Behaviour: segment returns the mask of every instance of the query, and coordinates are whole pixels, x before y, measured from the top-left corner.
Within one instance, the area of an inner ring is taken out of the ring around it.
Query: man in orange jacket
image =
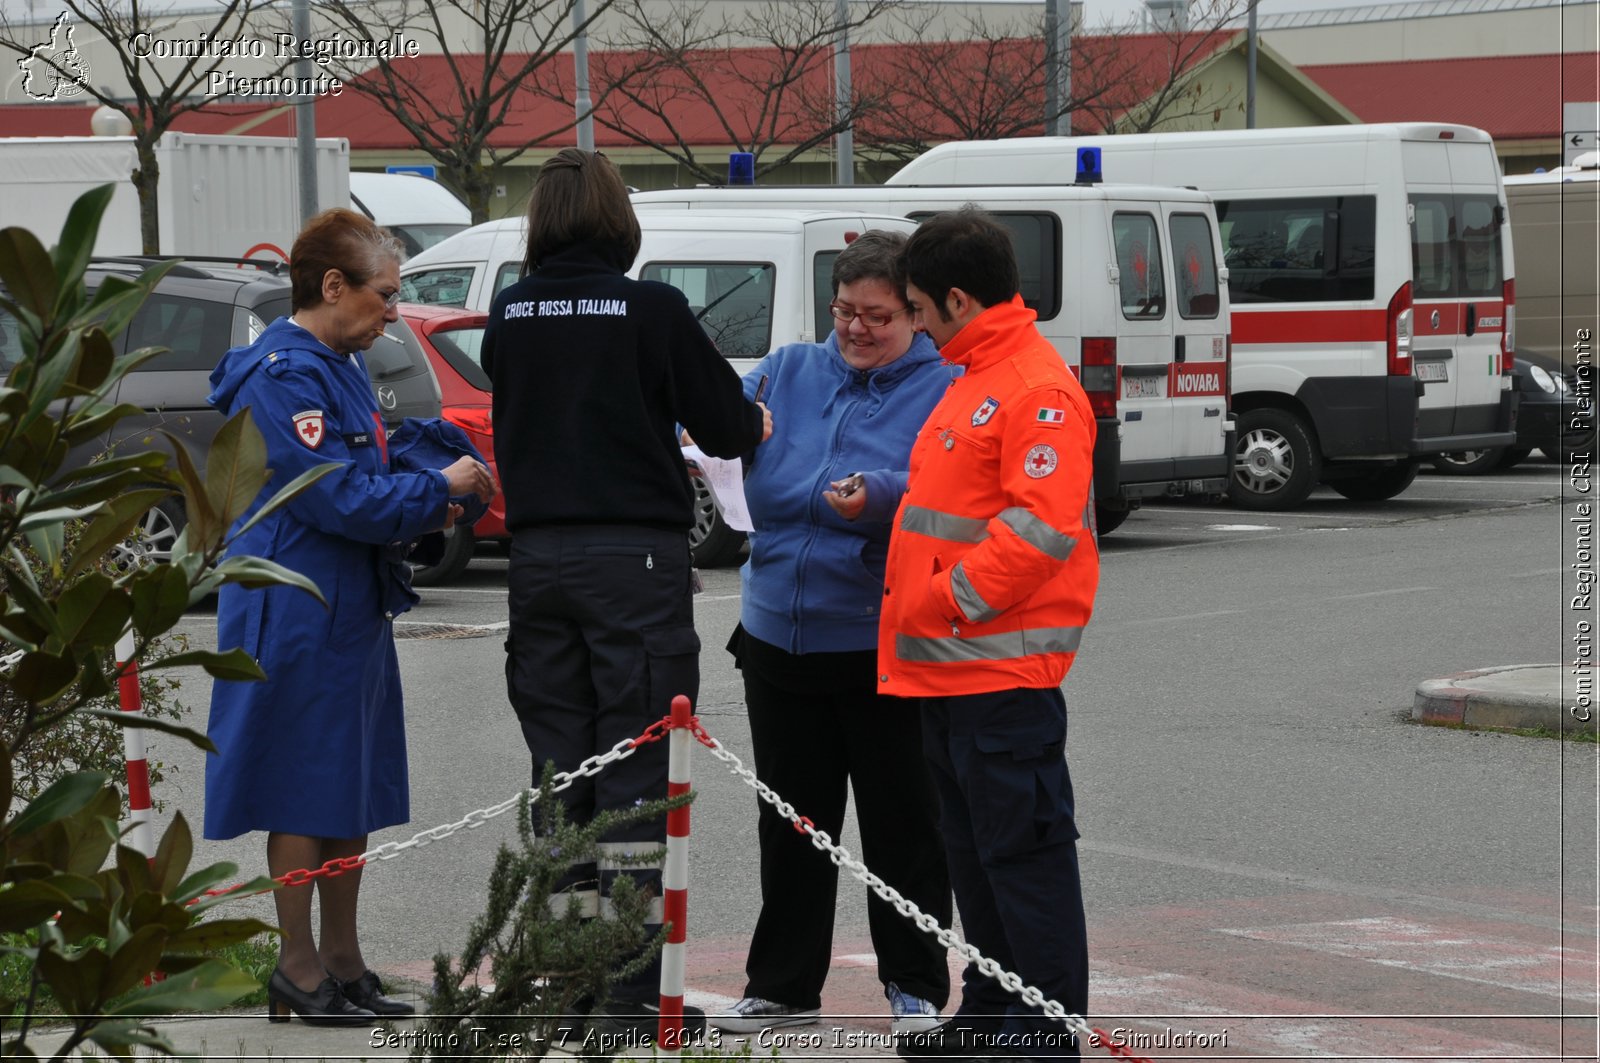
[[[923,700],[925,751],[935,777],[952,884],[968,942],[1075,1014],[1087,1010],[1087,944],[1075,843],[1073,795],[1065,758],[1066,712],[1061,687],[1091,613],[1099,566],[1090,492],[1095,421],[1084,392],[1020,299],[1017,267],[1008,234],[985,213],[970,207],[923,221],[902,254],[909,303],[946,360],[966,367],[925,423],[911,452],[909,483],[892,532],[878,650],[880,691]],[[969,965],[958,1010],[939,1028],[900,1039],[904,1058],[1077,1057],[1078,1049],[1065,1025],[1049,1020]]]

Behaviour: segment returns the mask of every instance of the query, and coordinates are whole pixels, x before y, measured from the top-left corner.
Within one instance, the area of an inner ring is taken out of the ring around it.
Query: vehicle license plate
[[[1123,380],[1124,399],[1159,398],[1163,396],[1163,378],[1158,376],[1130,376],[1124,375]]]
[[[1414,363],[1414,374],[1416,378],[1424,382],[1448,382],[1448,363],[1443,361],[1427,361]]]

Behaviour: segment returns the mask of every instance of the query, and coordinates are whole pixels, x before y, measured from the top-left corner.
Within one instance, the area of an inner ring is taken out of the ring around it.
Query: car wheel
[[[1096,534],[1100,536],[1108,535],[1120,527],[1131,513],[1131,508],[1110,509],[1096,503],[1095,508]]]
[[[1435,469],[1441,472],[1463,475],[1476,475],[1488,472],[1500,466],[1504,454],[1508,448],[1490,448],[1485,450],[1457,452],[1438,455],[1431,460]]]
[[[1356,501],[1383,501],[1399,495],[1415,480],[1419,467],[1419,462],[1409,461],[1391,466],[1357,477],[1332,481],[1329,486],[1344,497]]]
[[[412,583],[416,586],[438,586],[454,581],[465,571],[474,554],[474,537],[470,526],[452,527],[444,533],[445,539],[444,554],[439,564],[431,566],[412,565]]]
[[[155,563],[170,563],[177,538],[187,524],[186,515],[181,502],[176,499],[165,499],[146,511],[130,537],[111,550],[111,562],[117,569],[125,571]]]
[[[690,477],[695,493],[694,523],[690,532],[690,545],[695,565],[701,568],[716,568],[730,566],[738,562],[745,538],[743,533],[728,526],[722,518],[709,489],[701,477]]]
[[[1235,505],[1252,510],[1286,510],[1297,506],[1305,500],[1320,479],[1321,459],[1310,429],[1299,417],[1286,411],[1274,409],[1258,409],[1240,414],[1238,418],[1238,440],[1228,494]]]
[[[1540,447],[1541,452],[1552,461],[1569,465],[1581,454],[1592,460],[1595,455],[1595,437],[1591,434],[1588,439],[1581,445],[1573,445],[1569,442],[1573,437],[1564,435],[1561,447]]]
[[[1534,449],[1530,447],[1518,447],[1514,446],[1503,449],[1497,466],[1502,469],[1508,469],[1516,466],[1528,458]]]

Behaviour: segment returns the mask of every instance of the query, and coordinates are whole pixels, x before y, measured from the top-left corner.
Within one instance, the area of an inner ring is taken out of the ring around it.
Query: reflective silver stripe
[[[944,662],[1002,660],[1052,653],[1071,653],[1077,650],[1082,634],[1082,627],[1025,630],[970,638],[896,636],[896,655],[900,660],[926,662]]]
[[[986,519],[962,517],[952,514],[916,506],[907,506],[901,517],[901,529],[934,538],[958,542],[973,543],[982,541],[988,537]]]
[[[1002,511],[998,518],[1016,533],[1022,540],[1053,559],[1066,561],[1077,544],[1075,538],[1060,532],[1028,510],[1020,507],[1013,507]]]
[[[989,606],[972,586],[965,573],[963,563],[958,563],[951,571],[951,588],[955,602],[967,619],[973,622],[986,622],[1000,615],[1000,611]]]

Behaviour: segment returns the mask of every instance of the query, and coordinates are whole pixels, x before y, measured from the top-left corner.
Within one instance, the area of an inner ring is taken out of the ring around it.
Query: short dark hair
[[[904,302],[905,298],[905,277],[900,265],[900,256],[906,246],[907,236],[903,233],[891,230],[867,230],[855,238],[835,259],[831,274],[832,291],[836,296],[841,285],[851,284],[861,280],[880,280],[890,284]]]
[[[294,310],[308,309],[322,304],[322,281],[328,270],[337,268],[356,288],[366,285],[388,259],[399,264],[405,257],[403,246],[396,238],[360,213],[344,208],[330,208],[312,217],[297,236],[290,253],[291,305]]]
[[[566,147],[549,159],[539,169],[528,206],[528,227],[524,272],[532,272],[546,256],[572,246],[589,243],[609,244],[622,255],[624,270],[632,264],[641,244],[641,230],[625,185],[616,166],[601,153]]]
[[[946,319],[945,302],[951,288],[960,288],[985,308],[1008,302],[1020,291],[1019,273],[1009,232],[987,212],[970,203],[958,210],[939,213],[921,222],[910,237],[900,258],[904,277],[929,297],[942,319]]]

